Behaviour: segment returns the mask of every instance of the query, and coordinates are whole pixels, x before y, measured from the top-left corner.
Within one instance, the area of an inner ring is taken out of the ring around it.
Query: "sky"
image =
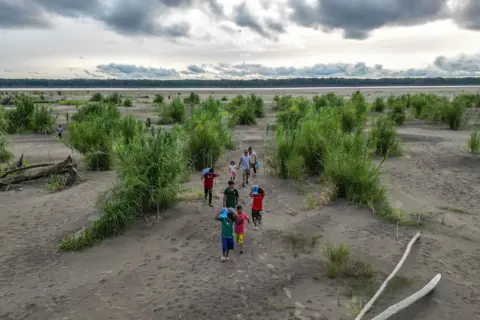
[[[292,77],[348,77],[369,78],[392,77],[447,77],[480,76],[480,0],[202,0],[0,0],[0,78],[16,78],[177,79],[181,78],[216,79],[285,78]]]

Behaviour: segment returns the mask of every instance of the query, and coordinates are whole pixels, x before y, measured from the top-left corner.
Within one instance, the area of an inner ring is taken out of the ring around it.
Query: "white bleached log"
[[[390,307],[383,312],[370,320],[385,320],[396,314],[402,310],[408,307],[424,297],[434,289],[441,279],[441,274],[437,274],[428,284],[421,289],[405,299],[398,303]]]
[[[402,258],[393,271],[389,276],[383,283],[379,289],[369,302],[368,302],[354,320],[361,320],[364,315],[365,315],[375,302],[384,290],[388,284],[388,283],[391,279],[395,277],[396,274],[399,270],[405,261],[409,254],[411,250],[412,245],[415,243],[420,236],[420,233],[417,233],[412,239],[409,243]]]

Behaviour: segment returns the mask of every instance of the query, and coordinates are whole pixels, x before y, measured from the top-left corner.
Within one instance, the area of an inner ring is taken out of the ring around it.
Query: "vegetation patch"
[[[370,133],[371,144],[375,146],[375,151],[377,155],[385,157],[393,157],[398,156],[402,154],[402,141],[398,136],[396,126],[394,122],[387,117],[382,117],[372,122],[372,127]]]

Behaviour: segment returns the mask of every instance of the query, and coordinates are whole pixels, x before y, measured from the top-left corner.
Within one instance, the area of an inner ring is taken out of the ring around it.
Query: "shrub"
[[[366,100],[365,96],[359,91],[355,91],[352,95],[351,99],[350,100],[353,104],[355,106],[356,114],[360,116],[364,114],[368,111],[368,103]]]
[[[447,104],[443,108],[442,117],[442,121],[447,124],[451,130],[459,130],[461,126],[465,124],[465,116],[464,118],[465,111],[465,107],[461,101],[457,100]]]
[[[232,116],[231,120],[231,124],[232,126],[237,124],[244,125],[253,125],[257,123],[255,113],[255,108],[252,102],[250,101],[247,102],[241,106],[237,107]]]
[[[334,93],[327,93],[327,94],[319,96],[314,96],[312,99],[315,109],[317,110],[321,108],[328,107],[340,107],[344,105],[345,101],[343,97]]]
[[[10,141],[8,137],[4,131],[0,131],[0,163],[6,163],[10,161],[13,157],[14,156],[11,150],[11,146]]]
[[[186,129],[189,139],[187,151],[187,156],[191,159],[193,167],[197,170],[203,170],[204,168],[213,166],[222,154],[225,148],[231,148],[233,144],[232,139],[232,135],[222,123],[222,117],[218,108],[218,103],[214,99],[208,100],[207,98],[188,120],[186,124]]]
[[[128,99],[125,99],[123,104],[125,108],[126,107],[132,107],[132,100],[130,98],[126,98]]]
[[[476,131],[471,134],[467,144],[468,151],[472,154],[479,154],[480,152],[480,133],[477,131]]]
[[[376,154],[380,156],[397,156],[401,154],[401,142],[398,137],[396,127],[393,121],[386,117],[382,117],[372,122],[372,129],[370,133],[370,139],[371,143],[375,146]]]
[[[387,106],[383,97],[377,97],[375,101],[373,103],[372,107],[372,111],[377,112],[384,112]]]
[[[160,105],[164,103],[164,99],[163,95],[157,94],[156,94],[154,99],[153,102],[154,104],[158,104]]]
[[[391,120],[397,125],[401,125],[405,123],[407,118],[405,108],[401,103],[397,102],[393,105],[393,106],[388,115]]]
[[[115,92],[110,94],[105,98],[105,102],[111,104],[115,105],[119,105],[122,103],[122,99],[119,93]]]
[[[252,103],[255,116],[255,117],[260,118],[266,117],[265,116],[264,103],[263,98],[254,94],[251,94],[247,100],[247,101]]]
[[[48,134],[53,133],[56,120],[51,114],[51,109],[49,109],[45,106],[36,106],[33,115],[31,123],[31,128],[34,132],[39,133],[43,133]]]
[[[97,92],[93,94],[89,100],[91,102],[102,102],[104,99],[103,95],[99,92]]]
[[[111,166],[111,154],[112,142],[113,128],[109,127],[112,123],[109,123],[108,119],[102,118],[93,118],[89,120],[81,122],[74,122],[69,125],[69,134],[68,136],[71,146],[83,154],[87,165],[90,170],[109,170]]]
[[[461,94],[457,96],[454,98],[454,102],[456,102],[462,105],[466,108],[476,108],[480,107],[480,94],[478,93],[473,94],[469,93],[461,93]]]
[[[193,92],[192,91],[188,97],[184,99],[184,102],[188,104],[200,104],[200,98],[198,94]]]
[[[10,133],[23,132],[28,130],[32,126],[30,126],[35,108],[33,100],[25,96],[21,96],[16,99],[14,108],[7,111],[5,115],[7,122],[7,132]]]
[[[227,102],[228,100],[229,99],[225,96],[224,95],[221,99],[222,102]]]
[[[80,250],[108,237],[117,235],[135,222],[138,215],[156,210],[158,215],[160,210],[168,208],[175,200],[180,190],[181,184],[188,167],[184,148],[186,147],[185,134],[179,129],[170,130],[154,129],[152,134],[145,135],[142,129],[137,132],[130,143],[126,144],[120,140],[115,143],[114,150],[118,165],[117,169],[119,180],[110,193],[105,196],[105,201],[101,204],[102,215],[85,229],[80,230],[64,239],[60,245],[61,249],[71,251]]]
[[[116,121],[120,117],[120,113],[115,105],[106,105],[102,103],[90,103],[79,108],[76,114],[71,117],[73,121],[81,122],[90,120],[95,118],[102,117],[107,119],[111,119]]]
[[[165,124],[172,123],[184,123],[186,116],[186,110],[185,105],[180,98],[176,98],[167,105],[161,108],[159,111],[161,119],[161,123]]]
[[[65,175],[59,174],[51,174],[45,184],[45,189],[50,192],[53,192],[65,189],[69,182],[69,178]]]

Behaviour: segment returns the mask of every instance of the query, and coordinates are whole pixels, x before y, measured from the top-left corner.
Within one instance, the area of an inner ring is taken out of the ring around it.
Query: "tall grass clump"
[[[117,131],[118,122],[120,118],[120,114],[116,106],[110,104],[106,105],[98,103],[92,103],[79,108],[78,113],[72,117],[73,122],[69,124],[69,130],[68,141],[73,148],[84,154],[87,165],[90,170],[109,170],[112,164],[111,153],[112,144]]]
[[[159,109],[159,114],[161,118],[161,124],[168,124],[172,123],[176,124],[184,122],[186,117],[186,109],[185,105],[180,98],[177,97],[168,104]]]
[[[407,119],[407,116],[405,107],[402,103],[397,101],[392,107],[388,114],[388,116],[395,124],[396,125],[401,125],[405,123]]]
[[[372,107],[372,111],[377,112],[384,112],[385,108],[386,110],[387,105],[384,98],[382,97],[377,97],[373,103]]]
[[[104,99],[103,95],[99,92],[94,93],[90,98],[89,101],[92,102],[102,102]]]
[[[128,99],[125,99],[123,103],[124,107],[132,107],[133,104],[131,99],[130,98],[126,98]]]
[[[55,124],[55,118],[50,114],[51,110],[46,107],[45,105],[35,106],[34,102],[31,98],[24,96],[20,96],[15,102],[14,108],[7,111],[5,114],[6,132],[11,133],[30,131],[37,133],[41,133],[48,134],[52,132]]]
[[[480,153],[480,135],[479,131],[476,131],[471,134],[469,139],[467,143],[467,146],[468,150],[470,153],[475,155]]]
[[[255,117],[260,118],[266,117],[265,116],[264,103],[263,98],[254,94],[252,94],[248,97],[247,101],[249,101],[253,104],[253,108],[255,116]]]
[[[200,97],[197,93],[191,92],[188,97],[184,98],[184,102],[188,104],[191,104],[195,105],[200,104]]]
[[[129,144],[120,139],[115,142],[113,149],[117,167],[118,181],[111,191],[106,194],[101,205],[102,215],[86,228],[80,230],[64,239],[60,245],[60,250],[75,251],[91,246],[105,238],[117,235],[133,224],[139,215],[154,212],[158,215],[160,211],[169,207],[175,201],[178,194],[188,166],[185,149],[187,145],[184,132],[180,129],[171,130],[159,129],[153,129],[152,134],[145,134],[141,123]]]
[[[371,143],[375,146],[375,151],[377,155],[385,157],[392,157],[401,155],[401,141],[398,136],[396,126],[394,122],[387,117],[382,117],[372,122],[372,129],[370,132],[370,139]]]
[[[454,100],[461,104],[466,108],[479,108],[480,106],[480,93],[461,93],[461,94],[455,97]]]
[[[255,108],[252,102],[248,101],[242,105],[237,107],[234,111],[230,120],[230,125],[233,126],[238,124],[243,125],[253,125],[257,123],[257,121],[255,113]]]
[[[159,94],[156,94],[154,99],[153,102],[154,104],[161,105],[164,103],[164,96]]]
[[[105,98],[104,102],[115,105],[119,105],[122,103],[122,99],[119,93],[117,92],[115,92],[110,94]]]
[[[18,132],[24,132],[29,130],[33,114],[35,109],[35,105],[32,99],[25,96],[19,96],[15,101],[14,109],[7,110],[5,114],[5,118],[7,123],[7,132],[11,134]]]
[[[31,128],[34,132],[39,133],[43,133],[48,134],[53,133],[56,120],[51,114],[51,109],[49,109],[45,106],[36,106],[34,110],[31,122]]]
[[[201,170],[214,165],[226,149],[231,148],[233,144],[232,139],[232,134],[223,122],[219,104],[215,99],[206,99],[195,111],[187,121],[186,126],[186,131],[190,139],[188,143],[187,152],[188,159],[191,159],[193,168],[197,170]]]
[[[345,104],[345,100],[343,96],[338,95],[332,92],[331,92],[324,95],[318,96],[314,96],[312,99],[315,109],[319,110],[318,109],[326,107],[340,107],[344,105]]]
[[[465,107],[460,100],[455,100],[451,103],[449,103],[444,106],[443,111],[441,117],[443,122],[448,125],[451,130],[458,130],[464,125],[466,121],[465,114]]]

